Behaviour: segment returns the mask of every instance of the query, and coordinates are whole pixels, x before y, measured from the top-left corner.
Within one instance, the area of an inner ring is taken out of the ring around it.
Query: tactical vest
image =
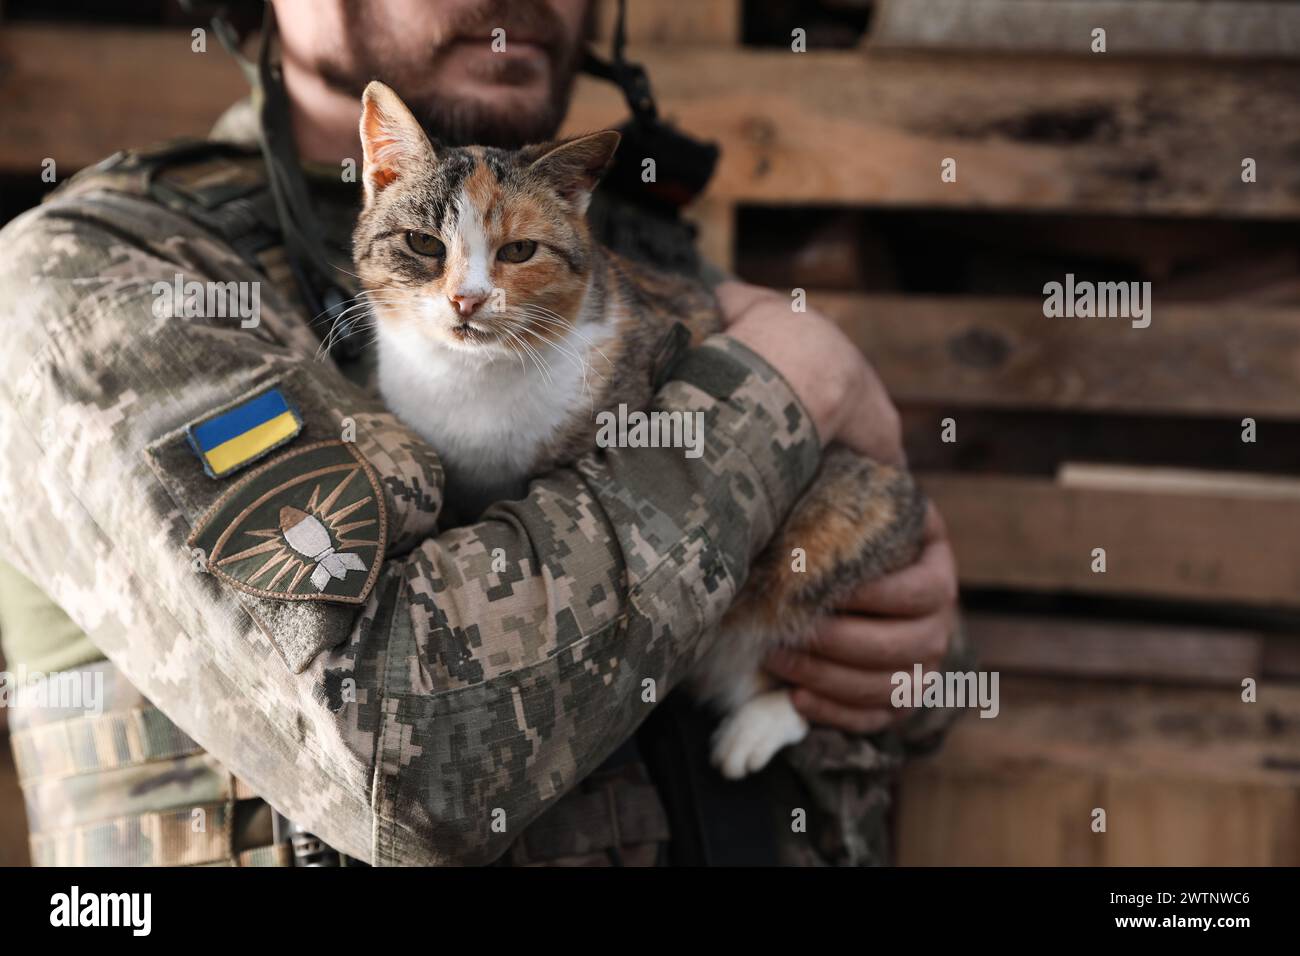
[[[63,673],[104,682],[104,709],[99,716],[20,705],[13,712],[11,740],[27,810],[34,865],[295,865],[294,845],[274,825],[273,811],[137,692],[108,660]],[[62,196],[105,189],[149,196],[220,236],[294,303],[303,304],[279,234],[276,212],[260,155],[250,148],[208,141],[185,141],[141,151],[121,152],[78,174],[57,192]],[[669,824],[665,806],[634,741],[629,741],[598,769],[527,828],[500,862],[505,865],[652,865],[668,862]],[[691,250],[691,233],[629,227],[627,217],[606,209],[597,212],[605,238],[643,257],[660,255],[664,264],[682,265],[683,249]],[[297,840],[299,862],[319,849],[308,840]]]

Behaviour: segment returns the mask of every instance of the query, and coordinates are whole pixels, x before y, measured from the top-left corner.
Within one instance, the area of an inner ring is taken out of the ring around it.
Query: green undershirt
[[[45,593],[8,563],[0,560],[0,642],[7,670],[13,671],[21,664],[30,672],[50,673],[100,660],[105,657],[85,634]]]

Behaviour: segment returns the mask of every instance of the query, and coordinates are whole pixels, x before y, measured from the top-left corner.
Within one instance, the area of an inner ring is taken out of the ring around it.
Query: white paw
[[[713,737],[712,762],[726,778],[734,780],[762,769],[782,747],[802,740],[809,730],[808,722],[794,709],[789,690],[781,689],[764,693],[752,698],[723,720]]]

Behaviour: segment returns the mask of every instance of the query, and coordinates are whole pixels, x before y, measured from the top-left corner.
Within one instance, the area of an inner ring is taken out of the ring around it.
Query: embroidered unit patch
[[[205,472],[212,478],[221,478],[257,460],[296,437],[302,431],[302,419],[278,388],[272,388],[236,406],[189,427],[186,431],[190,445],[203,463]]]
[[[378,574],[386,545],[387,521],[385,502],[375,471],[349,442],[327,441],[310,444],[277,456],[240,479],[204,514],[187,540],[190,547],[203,549],[207,570],[235,588],[263,597],[287,600],[319,600],[358,604],[364,602]]]

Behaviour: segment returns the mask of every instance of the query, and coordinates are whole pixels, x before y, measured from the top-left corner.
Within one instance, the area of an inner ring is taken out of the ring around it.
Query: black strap
[[[610,60],[605,60],[589,49],[581,68],[588,74],[614,83],[620,88],[631,113],[630,120],[619,128],[624,138],[614,164],[602,180],[602,189],[615,193],[656,215],[672,218],[704,190],[714,171],[719,154],[718,146],[689,137],[660,119],[647,72],[643,66],[626,60],[625,0],[619,0]],[[651,156],[657,165],[655,181],[647,183],[642,176],[641,162]]]
[[[253,89],[253,102],[259,118],[259,142],[267,170],[268,182],[276,207],[287,259],[304,301],[313,314],[313,326],[330,347],[331,354],[342,361],[356,358],[363,341],[345,328],[344,306],[351,295],[320,240],[323,233],[309,196],[293,139],[290,108],[279,65],[271,60],[278,32],[273,5],[267,2],[258,62],[254,65],[242,53],[233,27],[224,18],[214,18],[213,27],[221,41],[240,66]]]
[[[772,808],[774,804],[770,775],[766,771],[734,782],[725,779],[710,765],[710,742],[717,720],[680,690],[669,695],[644,722],[637,735],[639,748],[664,804],[672,834],[670,855],[673,866],[771,866],[780,863]]]
[[[590,75],[613,82],[620,87],[635,121],[645,123],[656,121],[658,113],[646,71],[640,64],[632,63],[625,58],[626,32],[625,28],[626,0],[619,0],[612,43],[612,58],[605,61],[589,49],[581,68]]]

